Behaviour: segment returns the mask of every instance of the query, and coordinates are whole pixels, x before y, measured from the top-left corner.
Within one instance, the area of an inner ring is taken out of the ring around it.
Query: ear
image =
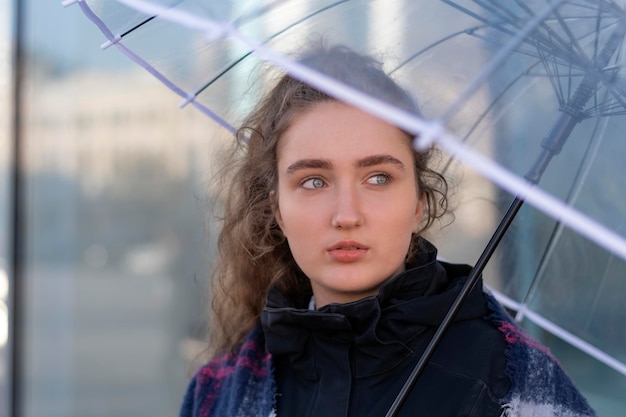
[[[415,223],[413,232],[416,233],[419,231],[423,216],[424,212],[424,208],[426,204],[426,195],[422,194],[420,198],[419,198],[416,206],[415,217]]]
[[[283,232],[284,234],[283,221],[278,203],[278,198],[275,190],[271,190],[269,196],[271,205],[274,216],[278,225]]]

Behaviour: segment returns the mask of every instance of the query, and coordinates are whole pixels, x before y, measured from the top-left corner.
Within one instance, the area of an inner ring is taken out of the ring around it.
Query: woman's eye
[[[367,179],[367,183],[375,185],[384,185],[390,182],[390,176],[386,174],[377,174],[372,176]]]
[[[325,184],[323,180],[320,178],[310,178],[302,183],[303,188],[310,189],[316,189],[323,188]]]

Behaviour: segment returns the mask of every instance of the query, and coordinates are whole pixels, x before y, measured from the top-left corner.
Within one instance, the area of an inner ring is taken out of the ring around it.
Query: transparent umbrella
[[[485,178],[474,197],[464,197],[469,208],[476,202],[476,210],[459,210],[453,238],[440,242],[443,256],[453,259],[484,245],[489,250],[475,253],[475,276],[487,266],[486,280],[501,302],[514,311],[518,320],[532,321],[626,375],[626,201],[623,162],[626,151],[626,87],[625,68],[626,4],[621,0],[448,0],[421,2],[406,0],[264,0],[207,2],[199,0],[69,0],[66,5],[76,3],[108,38],[103,47],[116,46],[182,97],[182,105],[194,105],[231,132],[262,91],[264,62],[274,65],[344,101],[358,106],[418,135],[416,146],[426,146],[434,141],[450,158],[442,167],[450,176],[473,170]],[[387,71],[415,96],[421,104],[421,115],[414,114],[324,74],[313,63],[301,64],[292,55],[315,34],[320,34],[330,44],[343,44],[357,51],[383,57]],[[516,196],[508,211],[501,201]],[[498,230],[491,240],[484,230]],[[533,207],[520,209],[523,200]],[[460,248],[449,242],[463,242]]]

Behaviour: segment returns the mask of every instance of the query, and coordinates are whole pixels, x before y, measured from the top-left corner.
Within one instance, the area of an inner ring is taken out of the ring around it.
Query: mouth
[[[331,246],[328,250],[329,257],[335,262],[344,263],[353,263],[365,258],[369,250],[369,248],[365,245],[355,241],[341,241]]]
[[[370,249],[365,245],[355,241],[341,241],[331,246],[328,250],[331,251],[343,250],[347,251],[356,250],[365,250]]]

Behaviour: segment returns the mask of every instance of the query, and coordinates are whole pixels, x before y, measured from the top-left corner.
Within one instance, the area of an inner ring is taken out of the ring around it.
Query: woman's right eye
[[[302,187],[306,189],[317,189],[325,187],[325,183],[321,178],[315,177],[314,178],[310,178],[306,180],[302,183]]]

